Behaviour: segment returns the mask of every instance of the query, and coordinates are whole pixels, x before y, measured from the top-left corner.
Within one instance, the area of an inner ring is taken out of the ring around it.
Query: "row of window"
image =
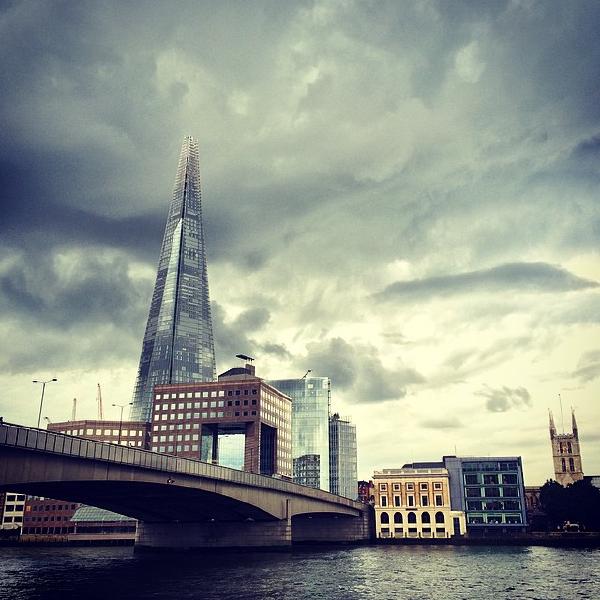
[[[489,487],[466,487],[466,498],[478,498],[485,497],[489,498],[510,497],[518,498],[520,496],[518,487],[510,486],[496,487],[498,486],[493,486]]]
[[[419,490],[423,491],[427,491],[429,488],[429,483],[425,482],[419,482]],[[411,491],[415,491],[415,483],[411,482],[405,483],[406,490]],[[443,486],[442,482],[433,482],[433,490],[442,490]],[[388,491],[388,483],[379,483],[379,490],[383,492]],[[392,491],[401,491],[401,483],[392,483]]]
[[[216,397],[225,397],[225,390],[211,390],[213,391],[179,392],[181,393],[163,394],[156,394],[155,397],[156,400],[180,399]],[[255,388],[250,390],[248,389],[227,390],[227,396],[252,395],[257,395],[259,391]],[[183,403],[179,403],[179,407],[181,408]],[[163,404],[163,411],[165,406],[168,406]],[[171,404],[171,408],[175,407]]]
[[[575,472],[574,458],[570,458],[568,459],[569,463],[569,471],[571,472]],[[561,460],[562,466],[562,472],[566,472],[567,471],[566,466],[566,461],[563,457]]]
[[[25,522],[33,522],[62,521],[69,521],[71,517],[65,516],[60,516],[50,515],[52,516],[36,517],[25,517]]]
[[[420,523],[432,523],[432,517],[430,513],[426,511],[421,513]],[[442,524],[445,523],[445,517],[442,511],[437,511],[434,516],[434,522]],[[417,523],[417,514],[411,511],[407,513],[406,522],[410,524],[413,523]],[[384,511],[380,515],[380,524],[390,524],[390,514]],[[398,524],[403,522],[403,516],[401,512],[395,512],[393,515],[393,522]]]
[[[464,480],[466,485],[477,485],[482,483],[485,485],[492,485],[503,484],[516,485],[518,482],[518,477],[516,473],[509,473],[499,474],[500,473],[489,474],[485,473],[481,474],[468,473],[464,475]]]
[[[406,506],[411,507],[416,507],[416,500],[414,494],[406,494]],[[443,494],[434,494],[434,506],[444,506]],[[420,496],[420,506],[425,507],[430,506],[429,496],[425,494]],[[393,495],[393,506],[398,507],[402,506],[402,495]],[[388,499],[385,495],[380,497],[380,506],[384,507],[388,506]]]
[[[6,502],[24,502],[25,500],[25,495],[23,494],[7,494],[6,498]]]
[[[491,524],[495,525],[504,524],[522,524],[522,518],[521,514],[514,514],[510,515],[506,514],[498,514],[494,515],[467,515],[467,524]]]
[[[29,511],[35,512],[62,510],[76,510],[76,504],[72,504],[44,505],[39,505],[33,504],[27,507]]]

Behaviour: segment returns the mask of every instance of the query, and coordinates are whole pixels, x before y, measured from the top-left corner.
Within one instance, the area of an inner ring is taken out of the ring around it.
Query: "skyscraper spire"
[[[152,392],[154,385],[159,384],[214,380],[216,370],[203,229],[197,140],[188,136],[184,140],[181,150],[173,194],[161,249],[156,280],[143,342],[131,414],[131,418],[137,420],[149,420],[152,403]]]

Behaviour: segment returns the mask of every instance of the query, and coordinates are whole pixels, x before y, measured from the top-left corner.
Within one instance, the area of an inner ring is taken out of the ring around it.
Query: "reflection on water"
[[[274,599],[414,599],[555,599],[600,598],[600,550],[561,549],[534,547],[371,546],[322,550],[297,550],[279,553],[186,554],[176,555],[137,555],[129,548],[0,548],[0,600],[41,600],[95,599],[118,600],[142,598],[155,600],[204,598],[243,599],[257,598]]]

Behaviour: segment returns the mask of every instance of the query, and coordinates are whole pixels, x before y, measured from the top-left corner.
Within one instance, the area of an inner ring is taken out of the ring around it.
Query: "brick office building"
[[[222,373],[216,382],[157,385],[154,389],[154,402],[152,415],[151,450],[223,465],[220,454],[220,437],[236,435],[243,436],[240,463],[243,469],[250,472],[287,477],[292,476],[291,449],[291,399],[255,375],[254,366],[247,364]]]
[[[59,433],[81,437],[97,441],[115,443],[122,445],[147,449],[149,448],[150,433],[150,424],[140,421],[122,421],[78,420],[76,421],[56,422],[48,424],[47,430]]]

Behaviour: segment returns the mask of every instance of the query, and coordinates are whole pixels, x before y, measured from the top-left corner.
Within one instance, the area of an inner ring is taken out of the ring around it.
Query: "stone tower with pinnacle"
[[[577,425],[574,410],[571,411],[572,421],[572,433],[557,433],[552,412],[549,410],[549,428],[553,459],[554,471],[554,479],[559,483],[564,486],[571,484],[584,478],[581,456]]]

